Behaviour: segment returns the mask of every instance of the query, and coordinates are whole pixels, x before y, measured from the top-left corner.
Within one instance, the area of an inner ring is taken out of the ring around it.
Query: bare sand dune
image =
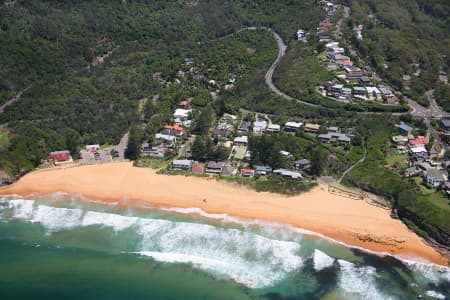
[[[154,170],[134,167],[129,162],[94,165],[34,172],[25,176],[18,182],[0,190],[0,194],[12,194],[27,195],[33,193],[49,194],[57,191],[82,194],[89,198],[107,201],[116,201],[129,198],[128,204],[133,206],[133,201],[142,201],[157,206],[190,208],[195,207],[200,208],[209,213],[222,213],[243,218],[280,222],[317,232],[350,245],[366,248],[373,251],[405,256],[418,257],[443,265],[448,265],[448,260],[399,221],[391,218],[388,211],[368,204],[363,201],[354,200],[328,193],[326,186],[319,186],[310,192],[297,196],[289,197],[268,193],[259,193],[237,185],[204,178],[158,175]]]

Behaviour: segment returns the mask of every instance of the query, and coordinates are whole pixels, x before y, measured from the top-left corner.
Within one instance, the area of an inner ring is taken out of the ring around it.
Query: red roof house
[[[66,150],[62,151],[59,151],[51,152],[49,156],[47,157],[49,160],[53,160],[55,162],[64,162],[71,161],[72,159],[70,152]]]
[[[424,137],[420,137],[413,139],[409,140],[409,146],[413,148],[416,147],[418,147],[426,145],[428,142],[426,138]]]

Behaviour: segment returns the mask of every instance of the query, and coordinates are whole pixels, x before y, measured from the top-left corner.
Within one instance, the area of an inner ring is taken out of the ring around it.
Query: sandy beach
[[[231,216],[284,223],[319,233],[350,245],[365,248],[373,251],[414,258],[420,258],[442,265],[448,265],[448,259],[407,228],[402,222],[391,218],[389,211],[368,204],[364,201],[350,199],[329,193],[326,186],[319,186],[307,193],[291,197],[268,193],[259,193],[237,185],[210,179],[182,176],[173,176],[159,175],[152,169],[134,167],[128,162],[95,165],[31,172],[13,185],[0,189],[0,194],[17,194],[25,196],[34,193],[47,194],[61,192],[81,194],[89,198],[106,201],[121,201],[128,205],[133,205],[134,201],[145,202],[155,206],[188,208],[197,207],[209,213],[225,213]]]

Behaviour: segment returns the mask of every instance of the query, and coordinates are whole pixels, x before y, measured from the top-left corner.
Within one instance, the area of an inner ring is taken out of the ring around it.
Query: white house
[[[233,145],[236,146],[245,146],[245,148],[248,144],[248,136],[241,136],[234,138]]]
[[[267,121],[263,120],[258,120],[253,123],[253,132],[256,133],[264,133],[266,131],[267,127]]]

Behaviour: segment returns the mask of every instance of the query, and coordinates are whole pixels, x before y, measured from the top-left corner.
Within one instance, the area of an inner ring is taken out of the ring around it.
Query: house
[[[328,132],[336,133],[340,132],[340,131],[339,127],[334,126],[330,126],[329,128],[328,126]]]
[[[282,156],[289,157],[293,157],[293,155],[289,152],[284,150],[280,150],[279,152]]]
[[[414,176],[422,172],[421,171],[417,166],[412,166],[414,167],[407,168],[405,171],[404,175],[405,177],[409,177]]]
[[[317,32],[322,32],[326,31],[332,27],[332,23],[328,20],[325,20],[319,23],[319,27],[317,28]]]
[[[378,100],[382,98],[382,95],[380,90],[376,87],[366,87],[366,89],[369,101],[370,100]]]
[[[187,110],[192,109],[192,103],[188,100],[183,100],[179,102],[179,108],[181,109],[183,109]]]
[[[331,40],[330,36],[326,35],[320,35],[319,38],[319,42],[327,42],[331,41]]]
[[[335,47],[330,47],[327,49],[329,53],[330,54],[332,55],[345,53],[345,49],[341,47],[333,46]]]
[[[443,170],[433,169],[428,169],[428,170],[424,172],[424,178],[425,182],[433,186],[434,187],[438,187],[442,185],[447,181],[448,177],[448,176],[447,172]]]
[[[342,91],[342,89],[345,87],[341,84],[336,84],[331,87],[331,94],[335,96],[337,96],[341,95]]]
[[[333,55],[331,60],[335,62],[335,63],[339,63],[345,61],[350,61],[350,57],[340,54],[337,54]]]
[[[204,166],[201,164],[196,163],[198,164],[193,164],[191,170],[193,174],[203,174],[204,172]]]
[[[349,99],[347,98],[351,98],[352,94],[352,89],[350,88],[342,88],[341,95],[346,98]]]
[[[347,73],[346,78],[349,81],[359,81],[359,80],[363,75],[363,70],[358,67],[350,66],[344,68]]]
[[[177,119],[184,121],[190,119],[190,115],[192,111],[193,110],[188,109],[184,109],[178,108],[180,109],[176,109],[173,115],[174,118]]]
[[[165,125],[161,133],[174,136],[181,137],[184,133],[184,127],[178,124],[173,124],[175,125]]]
[[[146,155],[158,158],[164,158],[166,155],[168,151],[168,148],[164,145],[163,144],[155,146],[152,146],[148,143],[143,143],[141,146],[141,151],[143,155]]]
[[[305,170],[311,167],[311,161],[307,159],[302,159],[294,162],[294,167],[297,169],[301,170]]]
[[[351,138],[344,134],[336,132],[329,132],[326,134],[320,134],[318,137],[319,140],[323,142],[330,143],[339,144],[343,144],[345,145],[350,144],[351,140]]]
[[[296,37],[297,41],[307,42],[308,36],[308,32],[307,34],[304,30],[300,29],[299,29],[296,34]]]
[[[353,88],[353,93],[355,97],[360,97],[365,99],[366,97],[366,89],[363,87],[358,87],[358,86]]]
[[[174,160],[172,163],[172,169],[175,170],[179,170],[190,171],[190,170],[192,167],[193,161],[191,160]]]
[[[85,148],[87,152],[95,152],[99,150],[100,149],[100,145],[98,144],[94,144],[92,145],[86,145]]]
[[[241,169],[241,176],[243,177],[247,177],[249,178],[254,177],[255,173],[255,170],[251,169],[250,169],[245,168]]]
[[[222,168],[222,172],[220,174],[221,176],[228,177],[235,175],[235,173],[236,169],[232,166],[230,165],[226,165]]]
[[[428,142],[426,138],[424,137],[417,137],[417,138],[409,140],[409,147],[411,148],[424,147]]]
[[[446,118],[442,119],[441,118],[441,123],[443,130],[444,128],[445,134],[446,135],[450,135],[450,119],[444,119]]]
[[[266,131],[269,133],[275,133],[280,132],[281,126],[277,124],[272,124],[268,126]]]
[[[413,130],[414,129],[406,124],[401,124],[396,126],[402,134],[407,136],[411,134]]]
[[[409,140],[408,137],[400,135],[398,136],[393,136],[392,138],[393,142],[399,145],[403,145],[407,144]]]
[[[378,88],[380,91],[382,95],[382,97],[384,97],[388,99],[394,99],[396,97],[393,93],[388,87],[381,85],[379,86],[378,87]]]
[[[277,169],[273,171],[273,173],[281,176],[285,178],[292,179],[301,179],[303,178],[301,174],[298,172],[288,170],[284,169]]]
[[[238,129],[238,131],[247,132],[249,132],[252,128],[251,122],[243,121],[240,125]]]
[[[172,144],[176,141],[176,137],[174,136],[161,133],[157,133],[156,135],[155,133],[155,139],[159,140],[163,140],[165,144],[170,145],[174,145]]]
[[[371,83],[371,79],[367,76],[361,76],[359,79],[359,83],[363,85],[367,85]]]
[[[208,174],[221,174],[222,170],[225,165],[225,162],[208,162],[205,172]]]
[[[260,175],[264,176],[270,173],[272,173],[272,169],[273,170],[270,166],[256,166],[256,171],[254,172],[258,175]]]
[[[264,133],[266,131],[267,125],[267,121],[263,120],[258,120],[253,123],[253,132],[256,133]]]
[[[225,138],[229,135],[230,131],[227,129],[223,129],[215,128],[213,131],[213,137],[216,138]]]
[[[64,150],[62,151],[55,151],[50,153],[47,158],[48,160],[52,160],[53,161],[55,165],[61,164],[70,163],[73,161],[70,153],[68,150]]]
[[[349,60],[345,60],[347,61],[340,61],[338,64],[339,67],[343,68],[353,66],[353,62]]]
[[[311,132],[315,133],[316,132],[320,129],[320,125],[319,124],[311,123],[306,123],[304,127],[304,131],[307,132]]]
[[[295,132],[299,129],[300,129],[303,124],[304,123],[298,122],[290,121],[284,124],[284,130],[287,132]]]
[[[234,138],[233,143],[234,146],[240,146],[247,147],[248,143],[248,136],[241,136]]]

